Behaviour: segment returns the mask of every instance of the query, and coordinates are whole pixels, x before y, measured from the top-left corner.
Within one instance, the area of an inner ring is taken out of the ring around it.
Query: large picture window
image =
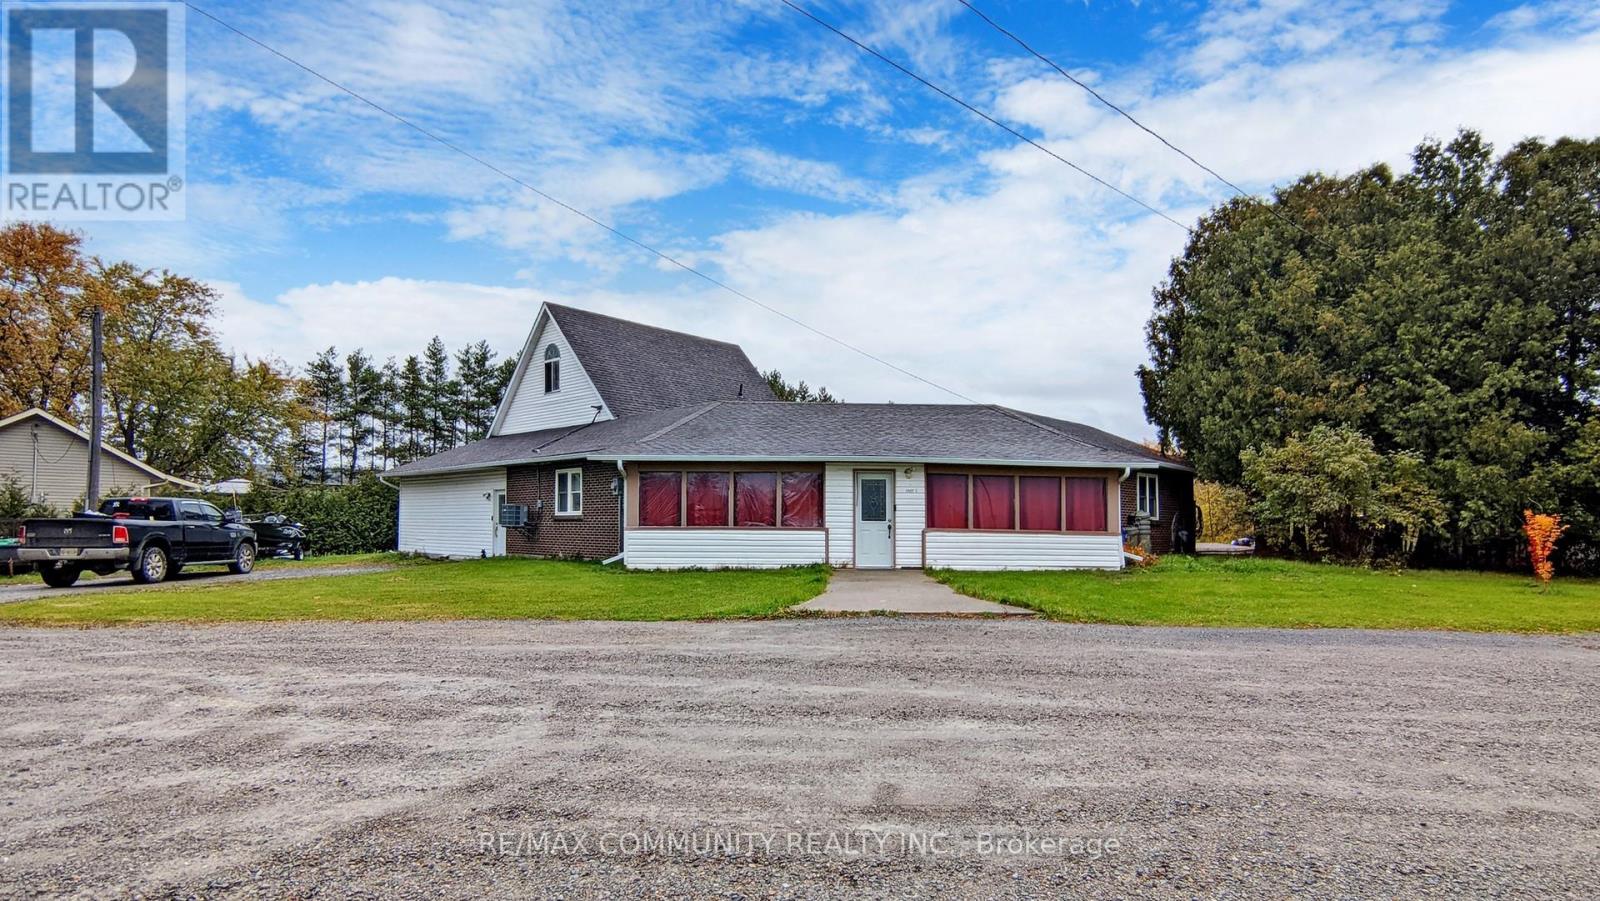
[[[1089,477],[1024,474],[1001,475],[981,473],[929,473],[926,480],[926,516],[929,529],[959,529],[1016,530],[1036,532],[1106,532],[1108,527],[1108,480],[1103,477]]]
[[[734,525],[740,527],[775,527],[777,523],[778,495],[778,474],[773,472],[742,472],[735,474],[735,502]]]
[[[681,526],[682,472],[640,472],[640,503],[639,519],[642,526]]]
[[[927,478],[927,515],[929,528],[962,529],[968,528],[968,476],[955,474],[930,474]]]
[[[1014,479],[1010,476],[997,476],[982,475],[973,477],[973,509],[972,526],[976,529],[1014,529]]]
[[[1023,476],[1018,478],[1019,494],[1019,529],[1029,531],[1057,531],[1061,529],[1061,479],[1055,477]]]
[[[819,528],[823,525],[822,474],[813,472],[691,470],[687,471],[640,471],[638,525],[654,527]]]
[[[782,525],[791,528],[816,528],[822,526],[822,477],[819,473],[787,472],[782,475]]]
[[[1066,478],[1066,530],[1102,532],[1107,529],[1106,480],[1099,478]]]
[[[729,474],[724,472],[690,472],[686,474],[687,486],[685,499],[686,511],[686,524],[690,526],[729,526],[730,504],[730,493]]]

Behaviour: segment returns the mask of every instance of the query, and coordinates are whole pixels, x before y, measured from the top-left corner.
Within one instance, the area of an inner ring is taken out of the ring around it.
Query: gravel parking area
[[[1037,897],[1043,895],[1194,897],[1592,897],[1600,854],[1600,637],[1085,627],[1042,622],[870,618],[697,624],[560,623],[302,624],[184,628],[0,630],[0,803],[0,894],[484,897]]]
[[[303,565],[257,569],[248,575],[234,575],[223,567],[205,566],[185,571],[159,584],[140,584],[133,581],[131,575],[121,571],[101,578],[85,578],[69,588],[57,589],[46,586],[38,575],[21,576],[0,583],[0,604],[79,594],[99,594],[112,591],[158,591],[186,585],[223,584],[254,581],[271,581],[322,576],[354,575],[384,571],[395,567],[388,565]]]

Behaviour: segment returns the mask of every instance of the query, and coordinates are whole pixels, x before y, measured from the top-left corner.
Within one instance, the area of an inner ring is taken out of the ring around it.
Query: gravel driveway
[[[935,621],[874,618],[709,624],[500,623],[328,624],[73,630],[0,630],[0,796],[0,894],[496,897],[1130,896],[1593,897],[1600,858],[1600,638],[1081,627],[1034,621]]]
[[[176,586],[247,581],[269,581],[323,576],[352,575],[384,571],[394,567],[382,564],[334,565],[312,565],[260,568],[247,575],[233,575],[225,567],[205,566],[187,571],[158,584],[136,584],[125,571],[91,579],[86,577],[68,589],[53,589],[43,583],[39,576],[33,575],[0,582],[0,604],[75,594],[92,594],[122,590],[163,590]]]

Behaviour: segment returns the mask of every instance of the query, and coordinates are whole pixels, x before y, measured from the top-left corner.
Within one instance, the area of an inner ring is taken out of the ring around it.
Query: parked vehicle
[[[284,556],[301,561],[309,550],[309,539],[305,526],[297,522],[291,522],[284,514],[268,513],[257,517],[248,517],[245,521],[256,533],[258,554],[262,556]]]
[[[257,556],[257,537],[236,509],[225,513],[208,502],[199,499],[127,497],[105,499],[98,512],[83,512],[71,518],[25,519],[19,532],[18,559],[35,564],[48,586],[70,587],[85,570],[102,575],[125,569],[140,583],[158,583],[191,565],[225,565],[236,575],[252,572]]]

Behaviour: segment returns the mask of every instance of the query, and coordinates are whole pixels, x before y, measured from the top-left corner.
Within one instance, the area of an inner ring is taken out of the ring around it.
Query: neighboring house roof
[[[1086,426],[989,405],[849,404],[720,401],[581,426],[491,438],[399,467],[389,475],[400,478],[503,465],[582,457],[599,459],[816,460],[1018,464],[1152,468],[1159,466],[1188,470],[1187,466],[1134,443]]]
[[[138,470],[151,476],[151,484],[167,483],[194,490],[199,490],[201,486],[196,483],[167,474],[150,466],[108,443],[102,442],[102,453],[109,455]],[[75,426],[39,408],[32,408],[0,420],[0,429],[4,429],[20,424],[36,420],[47,422],[64,431],[76,436],[87,444],[90,443],[90,436]]]
[[[767,383],[738,345],[637,323],[568,306],[546,303],[545,308],[556,322],[612,414],[618,418],[712,401],[776,400]]]

